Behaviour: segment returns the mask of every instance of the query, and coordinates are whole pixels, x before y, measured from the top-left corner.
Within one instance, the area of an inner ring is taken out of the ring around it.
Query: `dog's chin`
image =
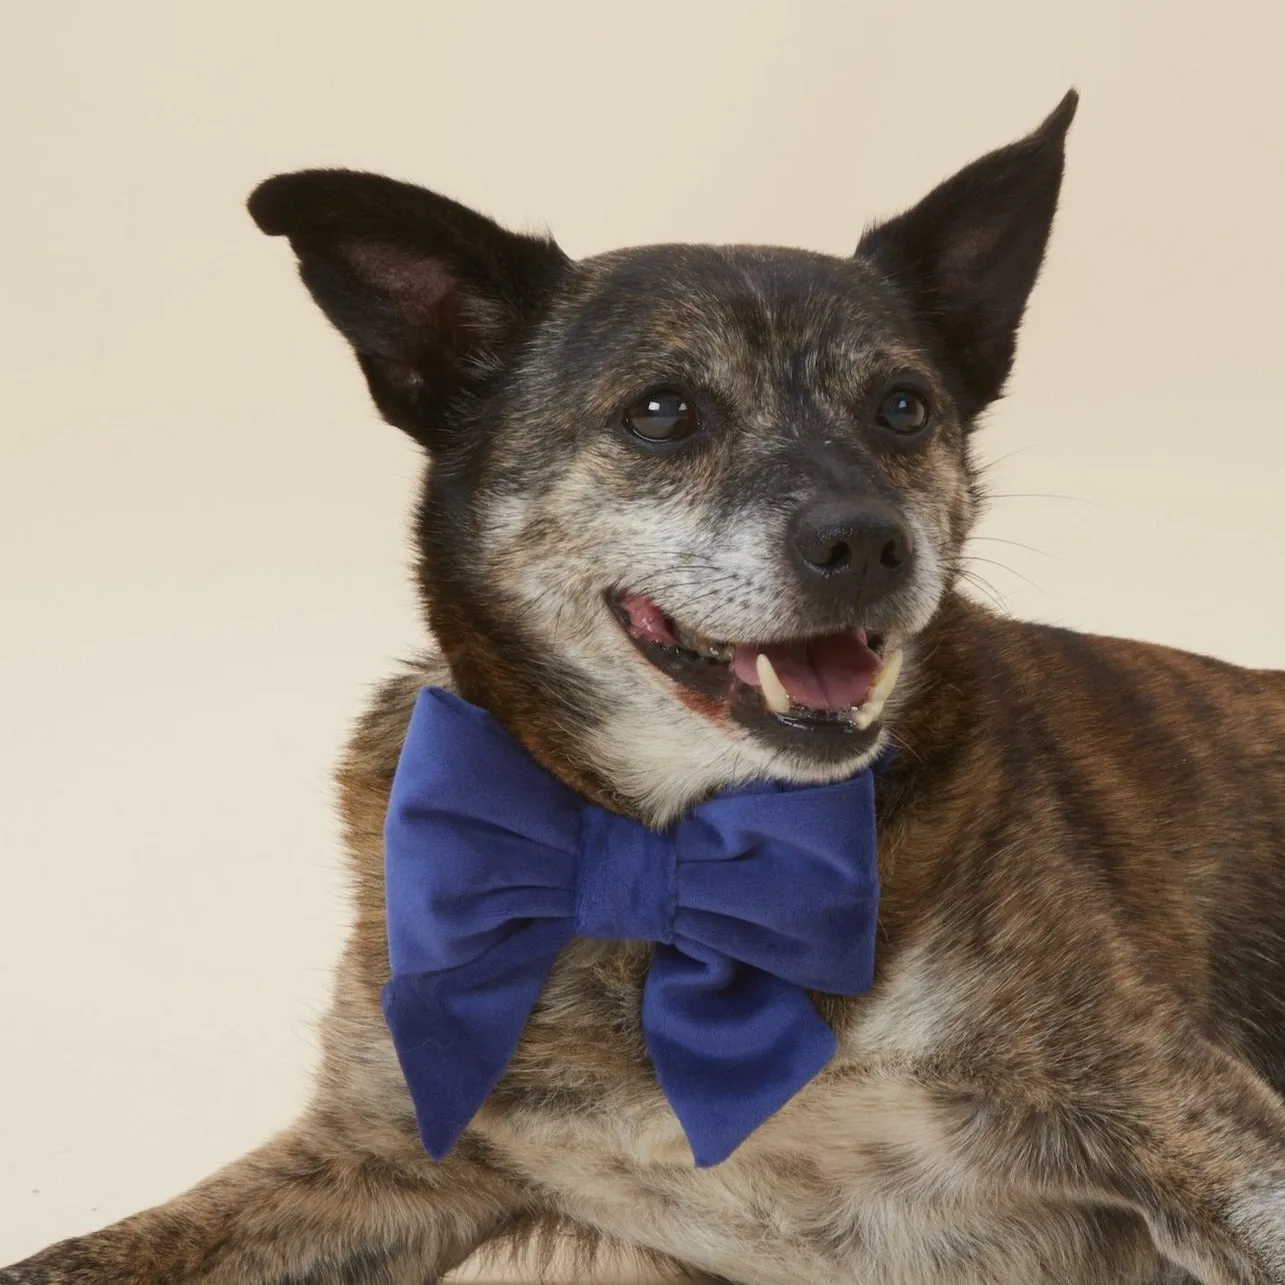
[[[730,737],[775,775],[794,780],[830,780],[868,764],[880,751],[886,707],[902,668],[902,651],[887,634],[856,627],[768,641],[710,639],[686,628],[650,599],[632,592],[617,592],[607,596],[607,605],[642,662],[661,676],[677,702]]]

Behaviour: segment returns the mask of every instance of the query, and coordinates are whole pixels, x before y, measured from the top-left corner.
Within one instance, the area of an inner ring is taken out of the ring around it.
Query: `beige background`
[[[847,252],[867,218],[902,207],[959,164],[1035,125],[1073,82],[1084,92],[1053,255],[1030,314],[1016,379],[985,433],[997,498],[975,564],[1014,613],[1172,642],[1254,664],[1285,665],[1282,354],[1285,343],[1285,97],[1280,4],[998,0],[963,3],[435,3],[10,3],[1,9],[0,580],[0,1263],[167,1197],[287,1122],[304,1096],[327,979],[346,921],[329,772],[368,687],[420,638],[404,562],[415,453],[373,415],[355,367],[298,285],[284,245],[259,237],[241,208],[245,193],[270,172],[326,163],[378,169],[435,186],[521,227],[549,225],[572,254],[663,239],[753,240]]]

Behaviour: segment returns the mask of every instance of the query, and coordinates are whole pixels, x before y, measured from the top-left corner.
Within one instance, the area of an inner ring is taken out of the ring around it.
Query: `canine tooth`
[[[882,714],[888,698],[896,685],[903,664],[904,654],[900,648],[889,654],[880,670],[865,702],[851,711],[851,720],[857,731],[864,731],[874,723]]]
[[[876,721],[882,714],[885,702],[878,698],[870,698],[863,705],[852,710],[851,719],[854,726],[858,731],[864,731]]]
[[[898,648],[887,656],[877,675],[869,696],[864,704],[868,705],[873,701],[878,701],[881,713],[883,705],[891,694],[897,682],[902,668],[904,657],[903,649]]]
[[[778,676],[770,660],[765,653],[760,652],[756,659],[756,669],[765,703],[770,710],[777,714],[789,713],[790,705],[790,697]]]

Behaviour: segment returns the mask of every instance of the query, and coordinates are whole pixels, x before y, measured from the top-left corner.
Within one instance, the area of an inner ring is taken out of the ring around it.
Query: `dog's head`
[[[1072,92],[1036,132],[969,165],[908,212],[867,230],[851,259],[780,249],[678,245],[628,250],[573,263],[551,241],[513,234],[446,198],[381,177],[344,171],[312,171],[270,178],[251,197],[250,210],[264,232],[289,236],[312,296],[353,346],[379,411],[423,445],[431,458],[417,527],[425,607],[462,695],[492,709],[545,761],[581,786],[660,822],[716,788],[755,776],[822,781],[852,774],[880,751],[915,665],[915,643],[951,588],[979,500],[969,429],[1000,392],[1012,365],[1017,328],[1043,257],[1061,183],[1065,135],[1077,105]]]

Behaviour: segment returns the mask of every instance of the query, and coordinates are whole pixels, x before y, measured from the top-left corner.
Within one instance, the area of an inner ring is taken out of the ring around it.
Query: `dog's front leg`
[[[1148,1111],[1133,1150],[1133,1175],[1125,1168],[1125,1192],[1131,1175],[1136,1181],[1144,1215],[1159,1250],[1207,1285],[1282,1285],[1285,1281],[1285,1107],[1276,1093],[1245,1064],[1198,1037],[1172,1049],[1160,1076],[1147,1078]]]
[[[475,1247],[521,1218],[520,1200],[504,1179],[481,1164],[458,1155],[439,1165],[353,1153],[331,1144],[314,1129],[302,1125],[283,1134],[172,1201],[92,1234],[61,1242],[0,1273],[4,1285],[340,1285],[426,1285],[465,1259]]]
[[[1159,1252],[1204,1285],[1285,1285],[1285,1103],[1253,1070],[1192,1032],[1165,1047],[1152,1044],[1119,1053],[1108,1078],[1045,1086],[1052,1092],[1018,1114],[997,1125],[1016,1146],[995,1146],[999,1135],[983,1127],[975,1136],[1002,1165],[1001,1178],[1074,1199],[1089,1199],[1131,1209],[1143,1218]],[[973,1125],[993,1111],[988,1103],[973,1116]]]

